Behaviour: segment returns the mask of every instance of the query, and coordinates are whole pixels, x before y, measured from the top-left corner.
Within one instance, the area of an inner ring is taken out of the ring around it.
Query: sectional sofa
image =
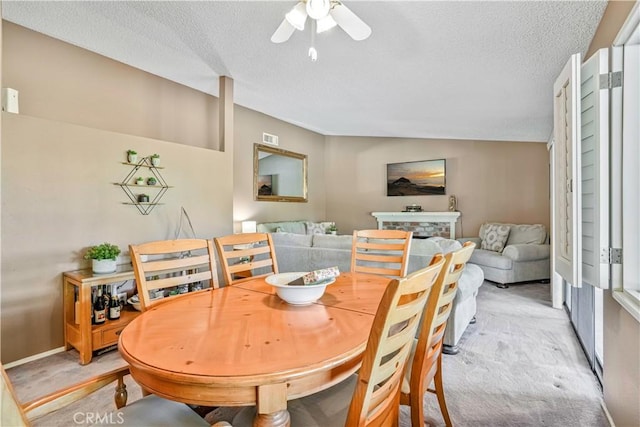
[[[275,247],[279,270],[280,272],[309,271],[333,266],[337,266],[340,271],[350,271],[352,235],[306,234],[306,228],[301,225],[302,221],[277,223],[258,224],[258,232],[271,232]],[[458,352],[457,344],[467,327],[473,320],[476,313],[476,298],[478,291],[484,280],[483,272],[478,266],[467,264],[459,282],[459,286],[445,334],[444,343],[446,353],[453,354]],[[408,271],[413,272],[429,264],[434,254],[450,252],[461,248],[461,244],[454,240],[437,237],[428,239],[414,239],[411,245],[409,258]],[[293,230],[298,232],[286,232],[281,230]],[[276,228],[282,231],[275,232]]]

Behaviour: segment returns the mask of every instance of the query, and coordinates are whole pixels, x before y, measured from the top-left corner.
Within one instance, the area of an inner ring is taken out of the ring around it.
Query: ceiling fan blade
[[[288,22],[286,18],[285,18],[280,25],[276,30],[272,36],[271,41],[275,43],[282,43],[288,40],[296,29]]]
[[[353,39],[359,41],[363,40],[369,37],[371,33],[371,28],[365,23],[354,13],[342,3],[338,3],[331,9],[330,14],[340,27]]]

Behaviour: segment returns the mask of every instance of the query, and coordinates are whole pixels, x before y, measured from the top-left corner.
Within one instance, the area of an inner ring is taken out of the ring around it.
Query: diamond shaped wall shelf
[[[131,202],[124,202],[124,204],[137,206],[136,207],[142,215],[147,215],[158,205],[162,203],[158,203],[170,187],[165,181],[160,172],[161,167],[152,165],[151,157],[144,157],[137,164],[125,162],[122,164],[133,166],[132,170],[129,173],[121,182],[113,184],[120,186],[127,195]],[[135,183],[135,177],[138,176],[138,172],[141,168],[148,169],[155,179],[157,183],[150,185],[144,183],[140,185]],[[141,188],[156,190],[153,197],[143,202],[139,201],[139,196],[147,193],[144,191],[138,195],[133,192]]]

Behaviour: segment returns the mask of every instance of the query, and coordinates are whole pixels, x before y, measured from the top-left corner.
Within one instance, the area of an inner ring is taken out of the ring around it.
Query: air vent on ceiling
[[[278,136],[266,133],[263,133],[263,143],[277,146],[279,145],[278,140]]]

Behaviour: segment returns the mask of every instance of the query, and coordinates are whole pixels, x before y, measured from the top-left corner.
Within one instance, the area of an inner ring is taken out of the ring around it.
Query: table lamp
[[[257,225],[256,221],[242,221],[241,226],[241,232],[244,233],[255,233],[257,230]]]

